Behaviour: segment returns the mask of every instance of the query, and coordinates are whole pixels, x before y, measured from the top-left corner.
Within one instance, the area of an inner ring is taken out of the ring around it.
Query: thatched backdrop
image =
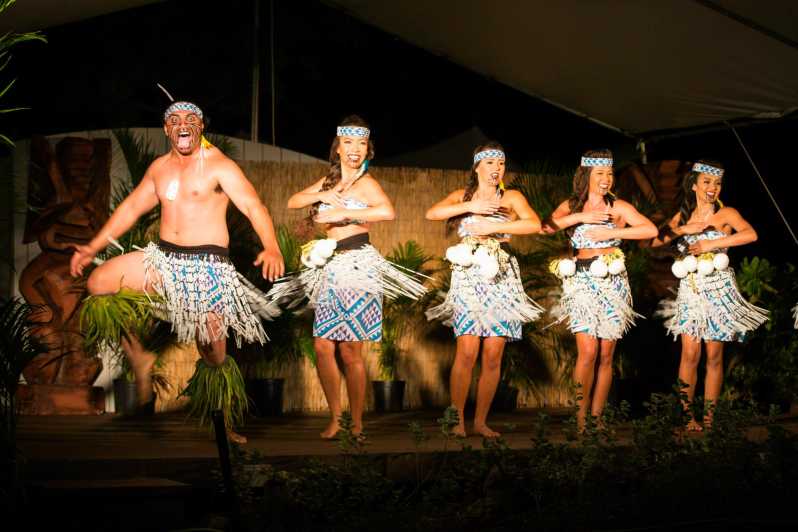
[[[468,171],[375,167],[371,172],[394,203],[397,214],[397,220],[373,224],[371,231],[371,242],[386,255],[395,245],[412,239],[419,243],[427,254],[440,256],[456,237],[446,237],[444,222],[428,222],[424,216],[428,208],[453,190],[463,187],[468,178]],[[405,407],[443,407],[449,404],[448,382],[455,344],[451,329],[435,324],[427,324],[420,314],[417,326],[408,328],[411,332],[401,341],[404,349],[398,368],[398,377],[407,381]],[[315,164],[263,162],[246,162],[242,167],[270,211],[275,223],[295,227],[307,216],[307,209],[290,211],[285,208],[288,198],[294,193],[310,185],[327,172],[327,165]],[[307,360],[284,372],[287,410],[319,411],[327,408],[314,368]],[[557,406],[566,404],[570,397],[568,388],[560,384],[561,369],[550,356],[535,362],[540,369],[540,381],[534,393],[523,390],[519,401],[521,405],[534,406],[542,405]],[[369,380],[380,378],[374,352],[365,356]],[[520,237],[513,243],[517,248],[534,247],[535,237]],[[367,408],[372,408],[370,384],[367,390]],[[342,384],[342,396],[346,405],[346,395]],[[511,182],[514,176],[508,175],[506,181]]]

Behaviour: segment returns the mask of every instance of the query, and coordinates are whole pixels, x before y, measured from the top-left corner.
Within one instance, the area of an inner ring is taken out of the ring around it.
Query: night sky
[[[430,54],[315,0],[275,1],[276,137],[278,145],[326,159],[334,126],[344,116],[357,112],[371,123],[377,148],[377,160],[426,147],[475,126],[504,144],[511,158],[522,162],[543,159],[572,162],[588,147],[610,147],[628,156],[633,154],[634,141]],[[210,117],[211,131],[249,139],[253,10],[251,0],[212,4],[175,0],[46,30],[49,44],[24,44],[17,49],[9,74],[19,79],[6,104],[29,106],[32,110],[5,116],[2,130],[14,138],[86,129],[156,126],[168,101],[154,84],[162,82],[176,98],[196,100]],[[780,260],[795,260],[798,252],[730,131],[719,131],[649,144],[649,159],[709,157],[720,160],[728,167],[723,199],[740,210],[760,232],[760,241],[739,251],[744,255],[762,254]],[[779,123],[746,127],[739,131],[794,227],[798,219],[788,202],[794,176],[792,157],[798,121],[788,120]],[[271,96],[268,1],[262,4],[260,141],[271,142]]]

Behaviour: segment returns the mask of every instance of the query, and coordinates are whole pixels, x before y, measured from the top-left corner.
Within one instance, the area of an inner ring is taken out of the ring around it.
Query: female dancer
[[[746,333],[755,329],[767,320],[767,311],[748,303],[738,290],[733,269],[728,267],[727,248],[755,242],[758,237],[754,229],[735,209],[723,206],[719,199],[724,168],[717,162],[703,160],[694,164],[691,171],[683,181],[683,199],[680,209],[651,244],[654,248],[678,239],[677,246],[682,258],[675,262],[672,271],[680,280],[677,299],[663,303],[658,315],[668,318],[665,324],[669,332],[681,338],[682,348],[678,379],[687,384],[686,394],[688,403],[693,400],[697,378],[697,367],[700,359],[702,340],[706,348],[707,364],[705,383],[705,400],[708,405],[714,404],[719,397],[723,378],[723,342],[740,340]],[[687,430],[700,431],[703,427],[692,417]],[[712,408],[704,416],[705,425],[712,424]]]
[[[568,229],[576,260],[565,259],[556,263],[556,272],[563,280],[563,290],[561,306],[564,311],[560,321],[568,319],[570,331],[575,334],[578,354],[574,372],[574,380],[580,388],[577,419],[580,430],[584,428],[588,407],[592,416],[600,416],[606,403],[613,376],[613,354],[617,342],[634,323],[631,293],[623,261],[623,255],[619,248],[622,240],[648,240],[657,234],[655,225],[627,202],[615,198],[611,191],[614,180],[612,153],[608,150],[593,150],[585,153],[573,179],[573,194],[569,199],[561,203],[551,216],[551,225],[556,230]]]
[[[472,372],[482,344],[482,368],[478,384],[474,431],[491,439],[500,435],[487,426],[486,418],[500,378],[501,359],[506,341],[520,340],[523,323],[536,320],[543,310],[527,296],[521,282],[517,261],[501,247],[512,235],[533,234],[540,231],[540,220],[521,193],[514,190],[505,191],[502,181],[505,171],[505,154],[500,144],[491,142],[475,148],[470,179],[465,189],[457,189],[428,210],[426,218],[430,220],[448,220],[449,229],[457,228],[461,243],[448,249],[446,255],[452,266],[450,289],[443,303],[427,311],[428,319],[442,319],[446,325],[452,325],[457,340],[456,355],[450,378],[451,397],[459,415],[459,423],[454,432],[463,438],[466,434],[463,409],[471,381]]]
[[[336,347],[344,363],[347,388],[355,435],[361,435],[366,382],[365,368],[361,353],[363,340],[380,341],[382,336],[382,298],[403,295],[416,299],[426,291],[418,280],[401,271],[383,258],[369,242],[369,228],[372,223],[395,219],[394,208],[378,183],[366,170],[374,152],[367,123],[357,116],[350,116],[341,122],[331,147],[329,173],[305,189],[293,195],[288,202],[288,209],[299,209],[311,206],[311,218],[325,227],[327,238],[303,246],[302,262],[307,268],[275,285],[268,295],[277,301],[309,298],[309,304],[315,311],[313,331],[318,373],[331,413],[331,420],[321,435],[324,439],[334,438],[341,427],[340,378],[335,358]]]

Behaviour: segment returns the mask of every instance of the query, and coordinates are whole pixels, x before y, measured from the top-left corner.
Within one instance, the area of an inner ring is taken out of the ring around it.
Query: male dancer
[[[165,314],[181,342],[196,341],[202,357],[185,393],[192,398],[192,410],[205,419],[212,409],[223,408],[230,439],[242,444],[247,440],[230,429],[246,408],[242,377],[233,359],[226,356],[227,328],[232,328],[237,340],[266,342],[267,337],[259,319],[252,311],[250,301],[259,299],[257,291],[237,274],[227,255],[229,237],[226,221],[226,211],[230,200],[249,219],[264,248],[257,257],[254,265],[261,266],[263,277],[272,281],[284,274],[284,262],[277,244],[272,220],[253,187],[236,164],[203,138],[203,111],[191,102],[173,102],[164,113],[164,131],[171,143],[171,150],[154,161],[137,187],[116,209],[108,221],[88,245],[78,245],[71,261],[71,274],[78,277],[99,251],[130,229],[139,217],[161,204],[160,243],[151,243],[144,251],[136,251],[112,258],[92,271],[88,280],[88,290],[94,296],[111,296],[124,288],[144,292],[156,292],[163,300]]]

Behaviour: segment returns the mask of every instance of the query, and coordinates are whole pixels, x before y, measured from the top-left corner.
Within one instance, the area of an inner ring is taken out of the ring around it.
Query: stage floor
[[[192,477],[208,467],[217,467],[218,455],[214,440],[183,414],[163,414],[150,417],[130,418],[113,415],[89,416],[21,416],[18,428],[18,443],[32,477],[40,479],[94,478],[131,476]],[[312,415],[304,414],[270,418],[250,419],[240,432],[250,438],[244,449],[258,452],[268,461],[279,467],[296,467],[312,457],[333,457],[342,453],[336,441],[322,441],[318,435],[328,422],[325,414]],[[408,425],[417,421],[430,437],[421,450],[428,452],[443,450],[444,441],[436,421],[443,411],[423,410],[378,415],[366,414],[365,429],[368,436],[366,451],[371,455],[398,455],[416,451]],[[512,413],[494,413],[489,420],[494,429],[502,432],[509,446],[515,449],[531,448],[540,409],[522,409]],[[547,434],[551,442],[565,441],[564,427],[571,411],[567,409],[550,409],[545,411],[550,417]],[[780,417],[779,423],[792,431],[798,432],[798,415]],[[621,441],[628,440],[631,428],[627,425],[620,428],[618,435]],[[471,436],[464,442],[475,448],[481,448],[481,437]],[[753,433],[765,433],[764,427],[752,427]],[[459,449],[461,444],[455,443],[450,449]]]

